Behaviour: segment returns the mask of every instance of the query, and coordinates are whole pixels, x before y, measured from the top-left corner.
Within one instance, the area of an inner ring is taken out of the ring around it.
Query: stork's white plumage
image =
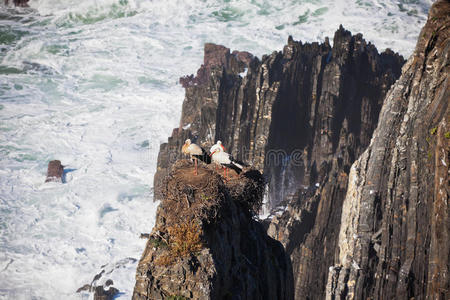
[[[205,152],[201,147],[194,143],[192,143],[190,139],[187,139],[182,147],[182,152],[185,154],[189,154],[192,160],[194,161],[195,168],[194,172],[196,176],[198,173],[198,158],[205,156]]]
[[[186,139],[185,143],[182,148],[183,153],[193,155],[202,155],[203,153],[203,151],[201,147],[194,143],[192,143],[190,139]]]
[[[229,153],[224,152],[223,147],[222,145],[218,143],[218,144],[212,146],[211,149],[211,155],[212,161],[216,163],[216,164],[220,164],[223,167],[225,167],[224,172],[224,177],[227,177],[228,172],[228,168],[235,170],[238,174],[242,171],[243,167],[241,164],[237,163]]]
[[[212,154],[216,152],[220,151],[224,152],[225,150],[224,146],[223,146],[221,141],[219,139],[210,149],[210,155],[212,158]],[[217,171],[217,165],[219,165],[221,164],[217,161],[212,161],[215,162],[216,168]]]

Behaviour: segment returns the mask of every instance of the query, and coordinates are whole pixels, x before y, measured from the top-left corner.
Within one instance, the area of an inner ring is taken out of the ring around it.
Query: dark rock
[[[209,85],[209,80],[211,77],[211,73],[212,69],[225,67],[225,69],[231,72],[238,73],[244,71],[244,68],[253,60],[253,55],[247,52],[234,51],[231,55],[229,49],[223,46],[210,43],[206,43],[204,49],[204,62],[200,69],[197,72],[197,77],[192,75],[180,78],[180,82],[185,89],[191,86],[202,85]]]
[[[348,172],[350,165],[368,144],[373,130],[376,124],[384,95],[400,73],[403,59],[391,51],[379,54],[373,45],[367,44],[360,35],[353,36],[341,27],[335,34],[334,49],[327,43],[304,44],[291,40],[282,52],[276,52],[260,61],[255,57],[238,53],[231,54],[226,47],[209,44],[205,44],[205,60],[196,77],[191,76],[180,79],[187,90],[179,128],[174,131],[167,144],[161,145],[158,161],[158,171],[155,177],[155,187],[166,174],[172,163],[182,157],[180,149],[186,138],[190,138],[206,149],[220,139],[235,158],[250,163],[268,177],[270,203],[275,206],[291,197],[301,187],[309,187],[320,181],[319,174],[323,171],[322,178],[329,170],[320,169],[324,165],[331,166],[334,157],[340,158],[337,162],[345,166]],[[244,78],[239,75],[246,67],[248,72]]]
[[[28,4],[29,0],[13,0],[12,2],[15,6],[22,7],[29,7]],[[9,4],[9,0],[5,0],[5,5],[8,5]]]
[[[366,43],[360,34],[353,35],[341,26],[335,34],[332,48],[327,40],[324,44],[295,42],[291,36],[282,52],[275,52],[260,59],[250,56],[230,54],[226,48],[209,44],[205,46],[205,63],[194,76],[182,80],[186,92],[180,125],[173,133],[166,144],[161,145],[158,161],[158,169],[154,179],[155,199],[161,199],[162,180],[175,160],[181,158],[181,147],[187,137],[207,149],[218,140],[222,141],[226,148],[235,158],[247,162],[264,174],[268,185],[269,207],[286,206],[286,212],[275,218],[269,226],[269,234],[282,242],[291,258],[294,272],[296,298],[324,298],[329,266],[334,264],[343,201],[347,191],[348,175],[352,164],[367,147],[377,123],[384,97],[391,86],[400,75],[404,61],[402,57],[388,50],[380,54],[372,44]],[[247,68],[246,76],[239,75]]]
[[[449,207],[450,115],[449,101],[450,97],[450,1],[436,1],[430,9],[427,23],[421,32],[415,51],[403,68],[402,75],[389,92],[385,100],[370,146],[352,166],[347,193],[343,203],[339,237],[335,250],[329,254],[336,256],[336,262],[328,274],[327,299],[343,298],[360,299],[450,299],[449,261],[450,245]]]
[[[94,296],[94,300],[113,300],[115,295],[119,294],[119,290],[113,287],[109,287],[108,291],[107,289],[106,291],[103,286],[97,286],[96,288],[95,286]]]
[[[254,205],[261,202],[264,184],[260,173],[257,177],[254,170],[246,170],[238,177],[233,178],[224,183],[219,174],[215,172],[213,166],[199,165],[198,175],[194,177],[192,164],[188,161],[180,161],[174,165],[162,186],[162,199],[157,211],[156,224],[137,268],[136,283],[132,299],[165,299],[171,296],[177,296],[189,299],[293,299],[292,272],[289,259],[280,243],[267,235],[262,225],[251,218]],[[187,233],[182,236],[182,240],[173,233],[174,228],[187,225],[194,229],[199,225],[201,236],[201,247],[185,255],[173,253],[178,245],[187,245],[192,242],[192,234]],[[246,195],[249,203],[245,204]],[[257,202],[254,197],[260,197]]]
[[[148,233],[141,233],[140,236],[141,239],[146,239],[150,238],[150,234]]]
[[[98,285],[98,283],[105,273],[105,269],[102,269],[100,273],[96,274],[90,284],[86,284],[78,289],[77,292],[78,293],[85,291],[88,292],[94,292],[94,300],[110,300],[114,299],[114,296],[120,292],[116,289],[110,286],[114,284],[112,279],[107,279],[104,285],[106,287],[111,287],[107,290],[104,289],[103,285]],[[114,268],[108,271],[107,274],[111,274],[114,269],[121,266],[121,261],[120,263],[115,264]],[[108,265],[104,265],[102,268],[106,267]],[[126,259],[122,261],[126,261]]]
[[[113,287],[110,287],[115,283],[110,279],[106,280],[105,284],[104,284],[105,287],[109,287],[109,289],[105,290],[103,286],[103,285],[96,285],[96,282],[101,278],[104,271],[102,271],[102,272],[96,275],[93,280],[91,284],[86,284],[78,289],[77,292],[78,293],[85,291],[86,292],[94,292],[94,300],[112,300],[119,292],[119,290]]]
[[[89,284],[85,284],[85,285],[79,288],[78,288],[76,292],[79,293],[84,291],[89,292],[93,291],[92,290],[92,286]]]
[[[45,182],[62,182],[63,175],[64,171],[64,168],[59,160],[52,160],[54,161],[50,161],[48,165],[47,177]]]
[[[109,279],[105,282],[105,286],[107,287],[114,284],[113,281],[114,280]]]
[[[100,278],[101,280],[101,278],[105,272],[105,270],[102,270],[101,272],[95,275],[91,283],[91,285],[94,285]]]

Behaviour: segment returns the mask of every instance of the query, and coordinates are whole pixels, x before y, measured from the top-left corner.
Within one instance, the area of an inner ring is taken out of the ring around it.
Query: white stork
[[[207,164],[211,162],[211,160],[204,149],[194,143],[192,143],[190,139],[187,139],[182,147],[182,152],[185,154],[189,154],[191,158],[194,162],[195,168],[194,174],[198,176],[198,159],[202,160],[203,161]]]
[[[235,160],[233,158],[229,153],[224,152],[223,147],[220,141],[218,141],[218,143],[212,146],[210,150],[211,154],[210,155],[212,159],[212,161],[216,163],[216,164],[220,164],[224,169],[224,177],[227,178],[228,172],[228,168],[230,168],[234,170],[239,174],[242,170],[243,169],[243,165],[242,165]]]
[[[225,151],[225,147],[223,146],[221,141],[219,140],[218,140],[215,145],[213,145],[210,149],[210,155],[212,158],[212,154],[217,151],[221,151],[223,152]],[[217,172],[217,165],[221,164],[219,162],[215,162],[215,168]]]

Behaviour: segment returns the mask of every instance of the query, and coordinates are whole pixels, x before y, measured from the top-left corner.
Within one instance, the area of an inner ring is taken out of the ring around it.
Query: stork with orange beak
[[[217,151],[225,151],[225,147],[223,146],[221,141],[219,140],[218,140],[215,145],[213,145],[210,149],[210,155],[211,157],[213,153]],[[215,169],[217,172],[217,166],[221,164],[217,162],[215,162]]]
[[[198,159],[199,159],[208,164],[211,163],[211,159],[208,155],[206,151],[195,143],[192,143],[190,139],[187,139],[182,147],[182,152],[189,155],[193,161],[195,166],[194,174],[198,176]]]
[[[230,154],[225,152],[223,146],[222,146],[220,141],[218,141],[217,144],[213,145],[210,150],[211,154],[210,155],[212,159],[212,161],[216,163],[216,164],[220,164],[224,170],[224,177],[227,178],[228,176],[228,170],[229,168],[234,170],[239,174],[242,170],[244,166],[239,163],[235,160],[233,158]]]

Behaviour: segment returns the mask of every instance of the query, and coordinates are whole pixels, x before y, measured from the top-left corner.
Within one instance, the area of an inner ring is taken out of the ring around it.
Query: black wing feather
[[[200,155],[191,155],[194,157],[199,159],[205,163],[208,164],[212,163],[211,162],[211,158],[209,154],[202,148],[201,147],[202,151],[202,154]]]

